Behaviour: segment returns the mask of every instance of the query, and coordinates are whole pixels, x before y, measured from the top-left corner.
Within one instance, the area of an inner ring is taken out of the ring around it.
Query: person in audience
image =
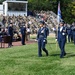
[[[21,27],[21,36],[22,34],[21,41],[22,45],[26,45],[25,42],[26,33],[26,29],[25,25]]]

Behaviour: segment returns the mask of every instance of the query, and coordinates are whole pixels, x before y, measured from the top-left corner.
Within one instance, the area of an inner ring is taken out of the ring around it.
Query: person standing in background
[[[22,45],[25,45],[25,41],[26,33],[26,29],[25,25],[21,27],[21,36],[22,34],[21,41]]]
[[[5,24],[7,20],[6,20],[5,16],[3,16],[2,23],[4,26],[5,28]]]
[[[72,28],[73,36],[73,40],[75,46],[75,25],[74,24]]]
[[[8,28],[8,35],[10,35],[11,40],[9,44],[9,47],[14,46],[12,45],[13,39],[13,24],[11,22]]]

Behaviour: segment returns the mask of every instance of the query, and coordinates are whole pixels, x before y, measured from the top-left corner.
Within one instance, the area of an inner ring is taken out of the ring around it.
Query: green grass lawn
[[[4,49],[0,49],[0,75],[75,75],[75,45],[74,45],[71,43],[67,43],[66,46],[66,50],[67,54],[64,58],[60,59],[60,51],[59,47],[56,47],[56,43],[54,38],[52,38],[48,37],[48,45],[47,43],[46,47],[49,52],[49,56],[47,57],[44,52],[42,52],[43,56],[42,57],[38,57],[38,48],[37,43],[25,45],[26,46],[20,46],[9,48]]]

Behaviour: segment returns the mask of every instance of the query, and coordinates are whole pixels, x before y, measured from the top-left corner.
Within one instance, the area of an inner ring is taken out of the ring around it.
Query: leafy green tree
[[[0,0],[0,4],[2,4],[3,1],[6,1],[4,0]]]
[[[75,19],[71,16],[73,16],[72,13],[72,2],[74,1],[70,0],[57,0],[57,2],[60,1],[61,11],[62,15],[62,19],[66,22],[68,23],[72,23],[74,20]]]

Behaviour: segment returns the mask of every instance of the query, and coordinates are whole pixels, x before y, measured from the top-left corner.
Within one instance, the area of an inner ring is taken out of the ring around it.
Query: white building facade
[[[3,5],[0,5],[0,14],[3,14]]]
[[[8,1],[4,1],[3,4],[3,15],[8,16],[6,15],[13,16],[13,15],[17,16],[21,15],[22,16],[26,15],[27,17],[27,7],[28,1],[22,1],[10,0],[6,0]]]

